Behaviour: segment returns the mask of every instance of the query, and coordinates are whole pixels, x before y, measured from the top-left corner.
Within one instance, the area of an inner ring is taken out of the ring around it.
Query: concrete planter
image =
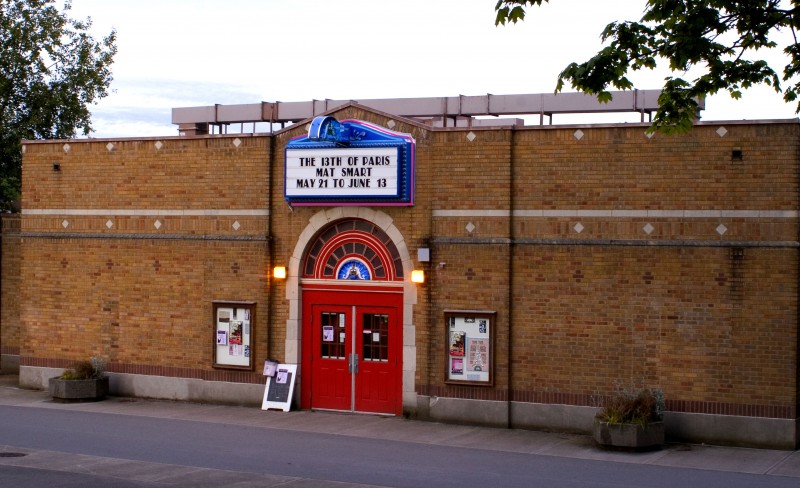
[[[649,423],[644,425],[636,424],[609,424],[595,419],[593,429],[593,438],[599,445],[607,447],[615,447],[633,449],[652,449],[662,446],[665,438],[663,421]]]
[[[67,402],[94,401],[102,400],[109,393],[109,378],[77,380],[67,379],[61,379],[56,377],[49,379],[49,392],[53,399],[57,401]]]

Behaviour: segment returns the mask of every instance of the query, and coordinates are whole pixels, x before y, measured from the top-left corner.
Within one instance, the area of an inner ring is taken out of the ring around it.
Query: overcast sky
[[[584,62],[601,48],[600,33],[607,22],[640,19],[646,0],[558,0],[530,10],[525,21],[516,25],[494,27],[494,0],[212,0],[73,0],[72,18],[93,18],[93,35],[99,39],[116,28],[118,52],[113,68],[112,93],[93,108],[94,137],[134,137],[178,135],[171,121],[171,108],[176,107],[321,99],[397,98],[495,94],[553,93],[559,72],[572,61]],[[767,86],[746,91],[742,100],[734,101],[725,93],[708,98],[702,120],[776,119],[795,118],[794,108]],[[632,79],[638,89],[659,89],[668,71],[637,73]],[[591,123],[589,116],[559,116],[554,122]],[[784,63],[779,51],[769,55],[778,71]],[[639,121],[637,115],[614,115],[613,121]]]

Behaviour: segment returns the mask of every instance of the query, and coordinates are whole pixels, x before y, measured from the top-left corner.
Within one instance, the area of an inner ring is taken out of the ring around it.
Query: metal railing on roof
[[[578,93],[496,95],[414,98],[338,100],[317,100],[294,102],[265,102],[249,104],[172,108],[172,123],[178,125],[181,130],[202,129],[202,126],[220,126],[250,123],[293,124],[350,104],[355,104],[397,116],[422,120],[441,119],[446,127],[448,120],[486,116],[509,116],[540,115],[540,124],[544,124],[544,118],[559,114],[633,112],[640,113],[642,122],[658,109],[659,90],[612,91],[612,101],[600,104],[594,96]],[[700,100],[700,110],[704,109],[704,102]]]

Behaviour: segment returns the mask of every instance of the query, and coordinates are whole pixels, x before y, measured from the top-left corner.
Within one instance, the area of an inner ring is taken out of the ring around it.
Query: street
[[[33,408],[26,406],[0,406],[0,449],[9,452],[19,449],[102,458],[91,471],[82,475],[41,466],[31,469],[9,466],[9,460],[26,458],[0,458],[0,486],[107,486],[223,486],[245,481],[244,486],[334,486],[338,484],[407,487],[433,486],[445,487],[484,486],[522,487],[541,486],[576,487],[644,487],[702,486],[706,488],[767,487],[796,487],[799,479],[792,477],[673,467],[627,462],[611,462],[473,448],[302,431],[240,424],[236,422],[191,420],[76,411],[65,408]],[[104,472],[100,467],[114,465],[109,459],[126,460],[123,476]],[[250,411],[231,406],[231,413]],[[338,414],[326,414],[335,422]]]

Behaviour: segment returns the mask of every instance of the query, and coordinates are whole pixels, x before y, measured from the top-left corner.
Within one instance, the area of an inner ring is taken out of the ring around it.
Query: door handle
[[[348,358],[348,372],[352,374],[357,374],[358,372],[358,362],[359,358],[358,354],[354,353],[351,353]]]

